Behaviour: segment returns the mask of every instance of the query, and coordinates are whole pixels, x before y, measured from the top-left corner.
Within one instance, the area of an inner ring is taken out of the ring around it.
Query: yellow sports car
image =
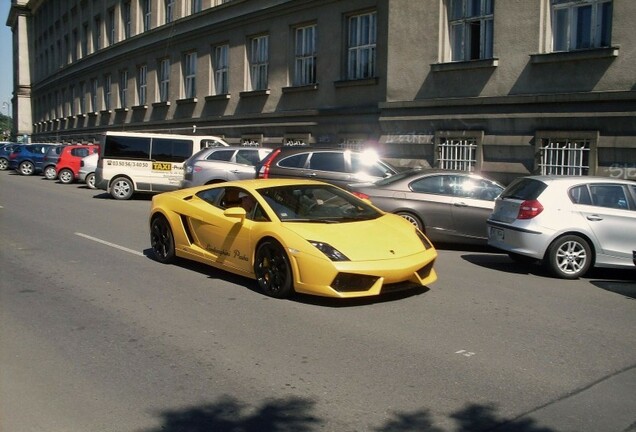
[[[257,280],[260,289],[269,296],[283,299],[294,292],[333,297],[357,297],[377,295],[387,292],[428,285],[437,279],[433,265],[438,253],[425,236],[402,217],[385,213],[363,200],[335,186],[316,181],[261,179],[229,182],[162,193],[153,197],[150,218],[151,245],[157,260],[163,263],[172,262],[176,256],[193,260]]]

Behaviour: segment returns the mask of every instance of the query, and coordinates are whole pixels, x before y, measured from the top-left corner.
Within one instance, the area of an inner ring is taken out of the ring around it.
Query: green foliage
[[[13,135],[13,122],[12,118],[2,114],[0,114],[0,140],[4,141],[8,141]]]

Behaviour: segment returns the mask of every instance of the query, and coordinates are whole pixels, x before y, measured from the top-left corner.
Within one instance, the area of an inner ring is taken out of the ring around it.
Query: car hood
[[[423,245],[413,226],[399,216],[388,214],[376,219],[367,221],[332,223],[311,223],[289,222],[284,223],[285,228],[308,240],[327,243],[348,257],[351,261],[368,261],[400,258],[423,252]]]

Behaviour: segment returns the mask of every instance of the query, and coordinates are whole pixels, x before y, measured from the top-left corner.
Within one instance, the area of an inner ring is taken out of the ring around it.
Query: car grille
[[[366,275],[346,273],[339,273],[334,279],[331,285],[333,289],[339,292],[346,292],[365,291],[370,289],[380,277]]]
[[[418,276],[422,279],[426,279],[430,274],[433,269],[434,261],[432,261],[426,265],[418,270],[417,271]]]
[[[386,284],[382,286],[381,292],[382,294],[401,291],[408,290],[416,288],[421,288],[422,286],[417,283],[409,281],[398,282],[400,283]]]

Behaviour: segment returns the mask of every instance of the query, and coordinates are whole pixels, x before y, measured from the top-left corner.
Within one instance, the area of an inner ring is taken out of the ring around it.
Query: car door
[[[254,178],[256,173],[255,166],[260,160],[259,154],[259,149],[253,148],[247,148],[245,149],[239,149],[234,156],[232,167],[228,169],[228,179],[233,180],[250,179]]]
[[[187,217],[195,237],[195,244],[206,251],[210,258],[218,264],[239,269],[248,272],[252,272],[251,253],[252,249],[251,238],[251,232],[254,222],[247,218],[230,217],[224,214],[227,209],[241,206],[241,196],[250,195],[240,188],[233,187],[221,188],[212,202],[207,202],[198,206],[200,211],[193,213]]]
[[[466,238],[481,239],[486,240],[488,236],[486,221],[492,212],[495,198],[500,194],[503,188],[497,184],[484,179],[469,175],[460,175],[451,176],[451,186],[453,197],[451,211],[453,223],[453,230],[457,236]]]
[[[413,192],[407,192],[403,198],[413,201],[413,206],[422,220],[427,235],[436,240],[449,240],[454,234],[455,229],[452,218],[452,207],[454,200],[450,186],[451,176],[443,174],[438,174],[434,175],[430,175],[420,178],[409,184],[409,189]]]
[[[592,205],[576,205],[587,222],[589,227],[600,245],[603,254],[623,261],[632,262],[632,251],[636,249],[636,207],[626,185],[615,183],[605,183],[601,184],[589,184]]]

